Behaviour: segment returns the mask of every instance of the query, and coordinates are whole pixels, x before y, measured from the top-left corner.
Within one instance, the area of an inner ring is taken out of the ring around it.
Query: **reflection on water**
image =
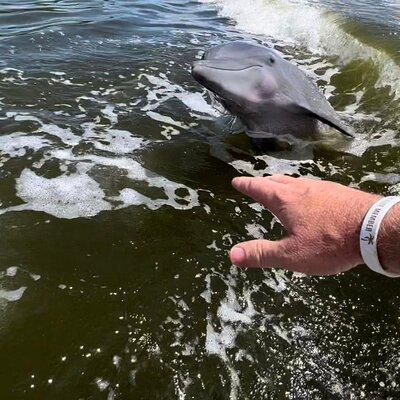
[[[371,191],[395,194],[400,192],[398,119],[400,71],[395,56],[396,16],[393,3],[347,4],[251,0],[251,7],[239,0],[195,1],[44,1],[1,2],[0,25],[0,163],[0,257],[0,312],[1,398],[188,399],[240,399],[245,398],[292,399],[397,397],[399,285],[362,268],[337,277],[311,278],[280,271],[241,271],[230,265],[226,255],[232,244],[248,238],[279,238],[283,228],[267,211],[232,190],[230,180],[238,174],[264,175],[278,173],[326,178]],[[243,132],[230,132],[230,118],[223,117],[190,75],[190,63],[208,47],[227,40],[251,37],[272,46],[311,75],[342,117],[357,130],[357,138],[349,145],[333,132],[318,144],[299,137],[293,150],[257,153]]]

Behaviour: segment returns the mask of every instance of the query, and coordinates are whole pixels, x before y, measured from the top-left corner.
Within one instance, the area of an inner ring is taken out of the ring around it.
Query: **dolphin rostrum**
[[[321,122],[334,128],[346,135],[352,137],[351,131],[341,120],[327,100],[310,78],[296,66],[282,58],[276,51],[255,43],[244,41],[235,41],[212,48],[207,51],[202,60],[195,61],[192,66],[192,74],[196,81],[215,94],[224,107],[242,121],[250,137],[258,138],[271,137],[271,135],[290,135],[297,136],[303,133],[317,133],[321,131],[322,126]]]

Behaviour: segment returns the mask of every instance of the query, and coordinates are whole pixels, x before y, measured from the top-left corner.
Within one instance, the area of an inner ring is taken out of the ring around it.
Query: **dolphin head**
[[[196,81],[216,95],[227,110],[236,115],[246,122],[246,115],[254,115],[261,110],[266,103],[275,96],[278,86],[275,69],[279,68],[280,56],[274,51],[261,46],[245,42],[234,42],[229,44],[216,47],[205,53],[203,59],[192,63],[192,74]]]
[[[206,52],[202,60],[195,61],[192,66],[192,75],[197,82],[215,94],[224,107],[231,113],[239,118],[245,126],[247,134],[281,134],[286,133],[296,135],[303,132],[312,134],[318,131],[319,127],[318,122],[328,125],[348,136],[352,136],[351,129],[344,125],[330,104],[312,80],[295,65],[284,59],[274,50],[253,42],[236,41],[214,47]]]

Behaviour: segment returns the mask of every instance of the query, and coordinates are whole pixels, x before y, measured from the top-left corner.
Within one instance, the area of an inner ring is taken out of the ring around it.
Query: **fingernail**
[[[236,177],[232,179],[232,184],[236,184],[240,182],[244,177],[238,176],[240,177]]]
[[[246,255],[244,249],[238,246],[236,247],[235,247],[231,250],[230,255],[231,261],[235,264],[240,264],[244,262],[246,257]]]

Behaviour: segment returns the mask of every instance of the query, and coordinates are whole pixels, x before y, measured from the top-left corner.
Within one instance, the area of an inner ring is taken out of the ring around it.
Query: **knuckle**
[[[284,193],[280,196],[283,204],[290,204],[294,203],[298,201],[298,197],[295,192],[291,191]]]
[[[294,266],[300,263],[304,257],[303,246],[299,242],[295,240],[291,240],[290,242],[285,244],[284,250],[283,252],[284,256],[282,257],[285,264],[288,265]]]
[[[275,204],[280,206],[284,204],[285,202],[285,196],[283,192],[275,192],[275,191],[270,194],[270,196],[271,202]]]
[[[245,182],[244,187],[247,192],[251,192],[254,191],[256,182],[255,182],[254,178],[248,178]]]
[[[255,241],[254,261],[259,267],[265,267],[267,262],[267,256],[266,258],[265,248],[262,242],[263,241],[257,241],[256,243]]]

